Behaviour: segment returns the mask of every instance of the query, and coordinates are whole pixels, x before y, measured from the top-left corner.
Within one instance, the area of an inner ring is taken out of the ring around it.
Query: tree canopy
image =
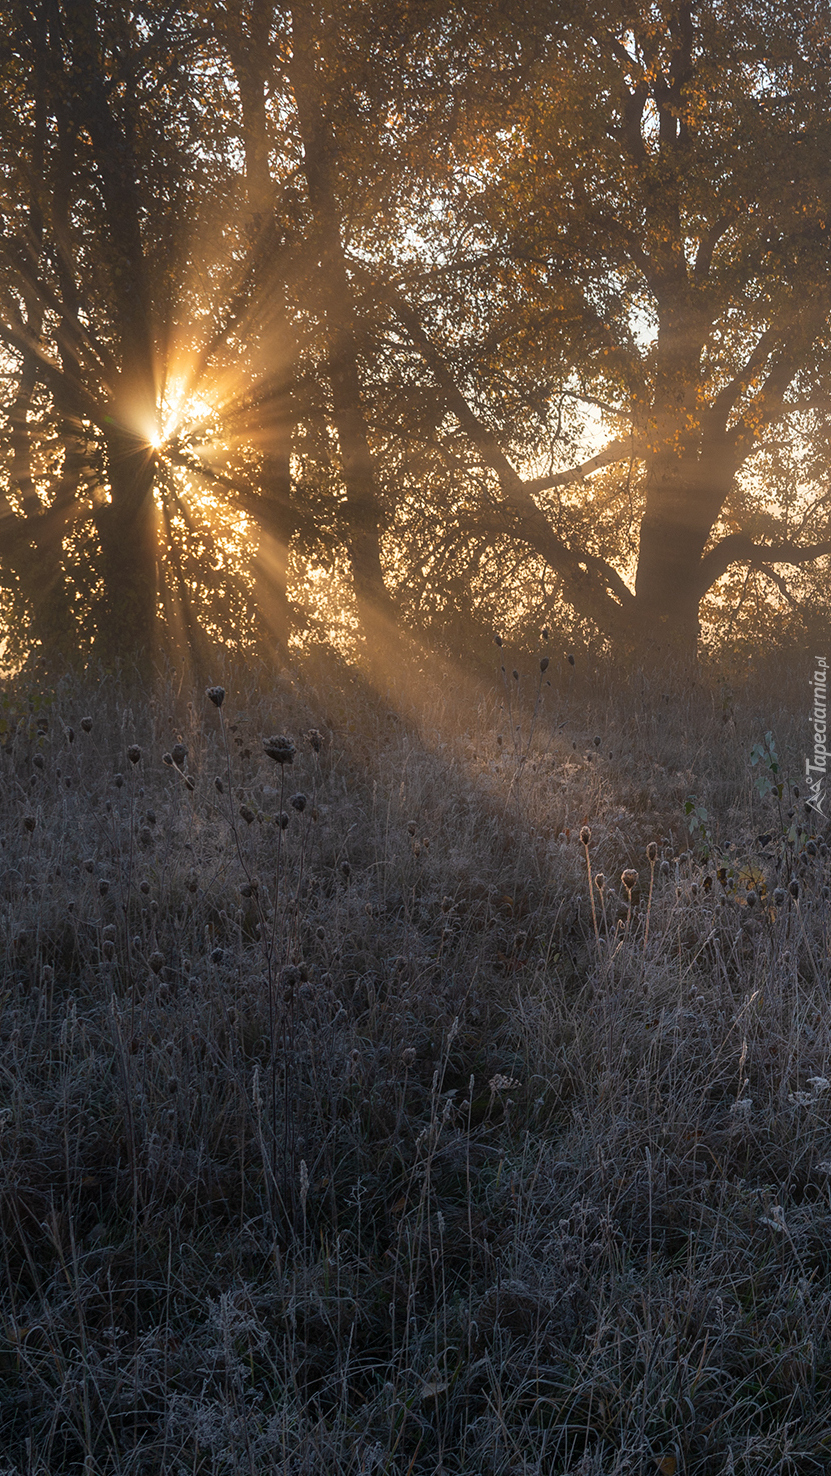
[[[691,654],[705,618],[755,599],[754,619],[766,627],[817,602],[831,548],[829,517],[831,22],[826,5],[798,0],[784,14],[767,3],[504,3],[490,8],[446,0],[280,5],[251,0],[170,5],[159,0],[3,0],[0,63],[0,340],[3,363],[0,566],[8,662],[27,650],[97,650],[106,660],[154,651],[164,641],[280,645],[341,634],[381,649],[405,631],[457,652],[494,624],[578,621],[616,645]]]

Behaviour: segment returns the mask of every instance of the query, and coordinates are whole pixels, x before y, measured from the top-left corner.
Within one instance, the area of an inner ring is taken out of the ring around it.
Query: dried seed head
[[[659,869],[661,875],[665,877],[669,875],[671,871],[670,862],[665,859],[661,861]]]
[[[246,804],[240,805],[239,812],[240,816],[250,825],[256,817],[255,812]]]
[[[638,872],[631,868],[626,868],[621,875],[621,882],[629,893],[635,885],[638,879]]]
[[[122,773],[116,773],[113,777],[112,784],[118,789],[123,788],[124,780]]]
[[[592,834],[591,829],[588,825],[584,825],[580,831],[580,841],[586,848],[590,843]]]
[[[307,802],[307,798],[305,794],[301,793],[297,793],[291,798],[290,802],[292,806],[296,811],[301,812],[305,810]]]
[[[280,971],[279,977],[278,981],[284,992],[289,993],[293,991],[301,981],[301,971],[296,965],[286,965]]]
[[[539,666],[540,672],[543,673],[548,669],[550,662],[550,658],[546,655],[540,659]]]
[[[139,763],[141,759],[141,750],[139,746],[134,743],[127,748],[127,757],[131,764],[135,765]]]
[[[346,881],[351,877],[351,865],[346,859],[340,863],[340,872]]]
[[[23,827],[28,833],[32,833],[36,827],[36,818],[30,814],[23,817]]]
[[[279,815],[275,819],[281,830],[286,830],[289,824],[289,816],[287,812],[281,811]]]
[[[80,727],[85,733],[89,733],[91,731],[93,724],[93,719],[89,716],[85,716],[80,721]]]
[[[310,747],[316,753],[320,753],[322,746],[322,736],[319,730],[315,729],[310,729],[306,735],[306,739]]]
[[[408,822],[407,827],[408,834],[411,836],[415,836],[417,829],[417,822],[412,820]]]
[[[107,924],[102,929],[102,938],[106,940],[114,940],[116,937],[116,928],[114,924]]]
[[[162,760],[165,765],[169,767],[173,767],[173,758],[171,753],[165,752],[162,756]]]
[[[498,634],[494,634],[494,642],[497,646],[501,648],[503,644],[503,638]]]
[[[651,865],[654,864],[657,858],[657,843],[653,841],[647,845],[646,852],[647,858]]]
[[[190,792],[194,791],[196,786],[196,782],[192,776],[188,775],[185,780],[186,787]]]
[[[180,742],[173,745],[171,756],[175,765],[180,769],[184,767],[187,757],[187,747]]]
[[[104,878],[100,878],[98,884],[98,890],[101,897],[106,897],[109,891],[109,881]]]
[[[150,954],[148,961],[149,966],[154,975],[158,975],[164,966],[164,956],[160,951],[155,951]]]
[[[749,908],[753,908],[756,904],[758,900],[758,895],[754,889],[748,889],[746,896],[746,906]]]
[[[44,760],[42,754],[36,753],[33,757],[32,761],[34,766],[41,771],[44,767]]]
[[[219,709],[223,704],[225,696],[225,689],[219,685],[206,688],[206,695],[210,702]]]
[[[596,735],[593,740],[595,747],[599,748],[602,741],[601,737]]]
[[[214,780],[214,785],[218,793],[224,793],[224,786],[222,781],[218,776]]]
[[[149,894],[150,890],[150,884],[146,879],[142,879],[139,885],[139,889],[141,893],[145,896]]]
[[[263,750],[272,760],[280,765],[291,764],[296,751],[295,746],[286,735],[273,735],[262,740]]]
[[[566,658],[570,666],[575,667],[575,659],[573,654],[569,653]]]
[[[408,1067],[414,1063],[416,1058],[416,1051],[414,1047],[408,1046],[403,1049],[401,1053],[401,1059],[405,1066]]]
[[[792,876],[788,889],[789,893],[794,899],[798,899],[800,890],[798,881],[796,876]]]
[[[599,891],[603,892],[605,885],[605,876],[601,871],[594,876],[595,884]]]
[[[198,889],[198,877],[195,870],[191,870],[186,878],[185,885],[187,889],[190,893],[195,893]]]
[[[519,682],[519,673],[517,669],[513,669],[512,674],[514,680]]]

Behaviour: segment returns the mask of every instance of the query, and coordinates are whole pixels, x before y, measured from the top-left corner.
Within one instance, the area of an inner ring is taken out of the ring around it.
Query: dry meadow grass
[[[481,689],[423,676],[420,703],[374,696],[349,672],[312,666],[281,677],[226,671],[222,706],[171,681],[146,697],[72,679],[12,682],[3,697],[0,810],[0,1414],[2,1474],[269,1473],[509,1476],[826,1472],[831,1464],[831,1023],[829,1011],[828,850],[792,790],[804,764],[809,657],[730,685],[714,671],[676,687],[567,669],[547,688],[532,660]],[[773,732],[782,768],[749,756]],[[685,803],[707,810],[691,835]]]

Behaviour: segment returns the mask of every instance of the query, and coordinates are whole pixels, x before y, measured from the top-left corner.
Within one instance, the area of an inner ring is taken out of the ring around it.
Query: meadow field
[[[0,1458],[1,1476],[278,1473],[288,1476],[698,1476],[826,1473],[831,1467],[831,1014],[829,1010],[829,856],[823,820],[804,806],[812,654],[802,653],[662,679],[555,654],[513,657],[506,646],[481,673],[453,674],[429,664],[380,693],[331,655],[284,670],[216,668],[211,691],[170,674],[150,691],[102,678],[20,676],[6,684],[0,704]]]

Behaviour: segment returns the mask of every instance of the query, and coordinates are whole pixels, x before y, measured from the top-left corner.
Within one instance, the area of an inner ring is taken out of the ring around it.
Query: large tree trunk
[[[315,66],[315,51],[304,29],[305,14],[296,8],[292,12],[292,84],[295,95],[303,149],[303,164],[314,218],[319,258],[319,292],[326,328],[333,417],[340,448],[346,503],[349,554],[358,611],[370,648],[381,656],[384,649],[396,643],[397,611],[384,582],[381,549],[383,510],[367,431],[359,369],[359,333],[353,290],[344,255],[337,187],[336,144],[326,117]]]
[[[150,448],[142,439],[123,432],[114,432],[106,439],[111,500],[98,506],[95,517],[99,533],[104,590],[96,638],[96,651],[107,662],[127,656],[145,671],[154,652],[157,596],[158,517],[154,498],[155,460]]]
[[[231,27],[228,33],[229,51],[240,91],[245,156],[250,248],[259,265],[252,285],[260,300],[268,303],[269,338],[286,362],[275,374],[267,420],[260,430],[266,448],[260,458],[257,509],[259,540],[253,563],[255,616],[269,645],[274,642],[286,652],[293,625],[292,608],[287,589],[290,547],[297,525],[292,501],[291,444],[295,417],[292,390],[294,375],[294,338],[285,301],[285,281],[279,267],[283,250],[274,221],[274,186],[270,175],[265,85],[268,62],[268,38],[272,7],[263,0],[255,0],[249,19],[249,35],[244,39]]]

